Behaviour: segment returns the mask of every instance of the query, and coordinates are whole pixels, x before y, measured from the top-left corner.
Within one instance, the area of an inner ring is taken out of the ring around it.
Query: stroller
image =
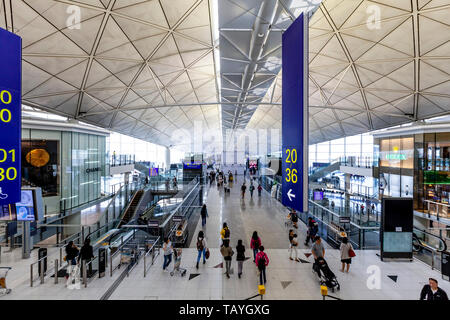
[[[313,265],[313,272],[314,272],[318,275],[319,281],[321,285],[325,285],[333,291],[334,293],[335,289],[340,290],[340,285],[334,273],[329,268],[327,263],[324,258],[318,258],[316,262]]]
[[[174,255],[174,268],[172,272],[170,272],[171,277],[172,276],[176,273],[180,274],[182,277],[186,275],[186,269],[180,267],[181,263],[182,249],[180,248],[175,248],[173,253]]]

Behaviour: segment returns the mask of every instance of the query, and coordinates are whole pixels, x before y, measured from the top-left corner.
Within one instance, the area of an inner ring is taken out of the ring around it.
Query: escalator
[[[425,230],[417,229],[419,228],[414,227],[413,234],[413,253],[415,258],[429,265],[434,269],[441,270],[441,258],[443,252],[446,252],[447,248],[446,241],[439,236],[431,233]]]
[[[341,163],[340,161],[336,161],[325,167],[321,168],[318,169],[311,174],[309,176],[309,181],[311,182],[315,182],[320,179],[335,171],[338,171],[340,168]]]
[[[117,227],[117,228],[121,228],[124,225],[130,222],[130,221],[134,216],[137,207],[145,191],[141,189],[136,192],[133,197],[130,203],[126,209]]]

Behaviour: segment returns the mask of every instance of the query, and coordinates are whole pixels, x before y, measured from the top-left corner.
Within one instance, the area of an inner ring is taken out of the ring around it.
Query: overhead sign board
[[[0,28],[0,205],[12,204],[21,201],[21,59],[22,41],[20,37],[3,29]]]
[[[282,80],[283,84],[282,91],[282,201],[283,205],[293,208],[298,211],[304,212],[308,211],[308,202],[307,198],[308,186],[308,81],[308,18],[305,14],[301,14],[282,35]]]
[[[351,218],[350,217],[346,217],[340,216],[339,219],[340,224],[349,223],[351,222]]]

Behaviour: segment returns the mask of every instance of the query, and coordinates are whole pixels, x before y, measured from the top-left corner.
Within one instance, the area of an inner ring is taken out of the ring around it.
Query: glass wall
[[[439,132],[435,133],[416,134],[414,147],[416,155],[415,180],[415,209],[419,210],[428,211],[432,214],[436,214],[439,208],[440,216],[448,216],[450,213],[449,207],[450,199],[450,132]]]
[[[342,157],[346,157],[353,156],[357,158],[372,158],[374,148],[372,135],[365,133],[367,134],[362,134],[329,141],[309,146],[309,166],[312,167],[314,162],[325,163],[330,163]]]
[[[149,161],[155,163],[155,166],[165,168],[165,147],[142,140],[118,133],[111,133],[109,140],[110,144],[109,150],[111,155],[115,152],[117,156],[122,155],[135,155],[135,161],[139,162],[144,161]]]
[[[379,138],[375,139],[375,143],[378,157],[379,171],[379,183],[380,195],[391,197],[413,197],[414,142],[414,138],[411,136],[397,136],[399,137]]]
[[[107,164],[106,143],[106,136],[68,131],[56,131],[33,129],[22,129],[22,184],[41,187],[43,192],[44,202],[48,214],[55,214],[64,209],[68,209],[82,205],[101,197],[101,185],[102,177],[109,175],[109,168]]]

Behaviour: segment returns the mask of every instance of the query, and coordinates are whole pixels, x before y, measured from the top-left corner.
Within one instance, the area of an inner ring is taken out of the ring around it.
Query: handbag
[[[206,259],[209,259],[210,255],[210,253],[209,249],[206,249],[205,256]]]
[[[353,249],[351,248],[349,248],[348,254],[350,258],[352,258],[356,256],[356,255]]]

